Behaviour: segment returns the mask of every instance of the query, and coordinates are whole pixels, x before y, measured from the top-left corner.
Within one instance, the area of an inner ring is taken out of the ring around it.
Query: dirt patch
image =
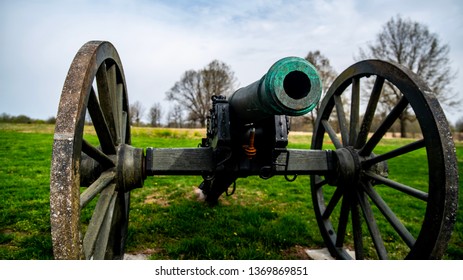
[[[147,196],[144,201],[145,204],[156,204],[162,207],[167,207],[170,205],[168,200],[164,197],[159,197],[155,194],[153,194]]]
[[[295,246],[285,250],[281,253],[288,259],[308,260],[310,260],[311,259],[306,252],[307,248],[305,248],[299,245],[295,245]]]
[[[145,250],[133,252],[131,252],[124,254],[124,260],[145,260],[149,259],[150,256],[154,254],[159,253],[165,251],[162,249],[145,249]]]

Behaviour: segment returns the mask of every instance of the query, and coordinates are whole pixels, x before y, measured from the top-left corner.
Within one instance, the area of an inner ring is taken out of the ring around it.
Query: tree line
[[[45,120],[31,118],[31,117],[22,114],[17,116],[13,116],[6,113],[2,113],[0,116],[0,123],[18,123],[27,124],[42,123],[55,124],[56,120],[56,117],[52,116]]]

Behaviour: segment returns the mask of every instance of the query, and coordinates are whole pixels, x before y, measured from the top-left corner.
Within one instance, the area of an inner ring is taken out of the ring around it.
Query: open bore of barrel
[[[300,71],[292,71],[286,75],[283,81],[283,87],[287,95],[292,98],[297,100],[305,97],[309,94],[311,87],[311,83],[309,77],[304,72]]]

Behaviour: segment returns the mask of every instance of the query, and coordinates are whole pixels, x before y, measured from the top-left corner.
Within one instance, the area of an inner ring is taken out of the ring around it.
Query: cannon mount
[[[146,176],[167,175],[202,175],[204,180],[200,186],[212,203],[239,177],[257,175],[264,179],[278,175],[286,176],[290,180],[296,176],[310,175],[311,193],[316,217],[320,232],[331,254],[337,259],[350,259],[346,244],[353,244],[356,259],[370,258],[364,254],[366,245],[376,248],[374,258],[387,259],[389,247],[377,222],[379,218],[398,237],[393,245],[407,247],[409,259],[440,259],[445,252],[456,218],[458,194],[458,176],[455,149],[448,123],[439,104],[423,80],[402,66],[379,60],[369,60],[358,62],[347,69],[334,81],[321,103],[313,134],[311,150],[287,148],[289,127],[286,115],[267,111],[243,113],[243,102],[250,94],[242,92],[234,98],[215,97],[206,136],[199,147],[179,149],[137,148],[132,146],[127,89],[122,63],[114,46],[110,42],[90,41],[79,50],[72,63],[63,87],[56,121],[50,177],[50,213],[53,250],[56,259],[119,259],[123,257],[129,221],[130,194],[134,189],[142,187]],[[416,115],[422,138],[385,152],[377,148],[393,125],[405,111]],[[423,163],[423,176],[420,182],[398,180],[389,164],[415,152],[427,154]],[[407,199],[419,200],[424,210],[415,219],[418,225],[411,227],[400,219],[395,211],[388,206],[388,192],[394,192],[394,199],[404,199],[403,207],[407,208]],[[311,82],[309,87],[304,77],[295,77],[303,91],[291,96],[290,106],[299,106],[299,99],[309,108],[319,100],[308,92],[317,86]],[[381,99],[388,87],[394,87],[401,97],[392,109],[383,113],[380,123],[373,125]],[[85,116],[88,110],[98,139],[98,145],[86,140]],[[95,206],[91,220],[87,222],[81,220],[81,213],[92,201]],[[370,93],[366,107],[361,107],[360,89],[368,89]],[[254,84],[244,91],[261,92],[258,85]],[[350,104],[346,105],[342,99],[347,96]]]

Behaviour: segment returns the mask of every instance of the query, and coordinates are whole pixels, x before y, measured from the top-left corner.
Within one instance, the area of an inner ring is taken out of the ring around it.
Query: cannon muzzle
[[[277,61],[261,79],[245,87],[239,89],[230,96],[229,103],[234,114],[241,120],[248,123],[255,122],[274,115],[281,115],[298,116],[303,115],[311,111],[319,101],[322,91],[320,78],[314,66],[304,59],[296,57],[288,57]]]

